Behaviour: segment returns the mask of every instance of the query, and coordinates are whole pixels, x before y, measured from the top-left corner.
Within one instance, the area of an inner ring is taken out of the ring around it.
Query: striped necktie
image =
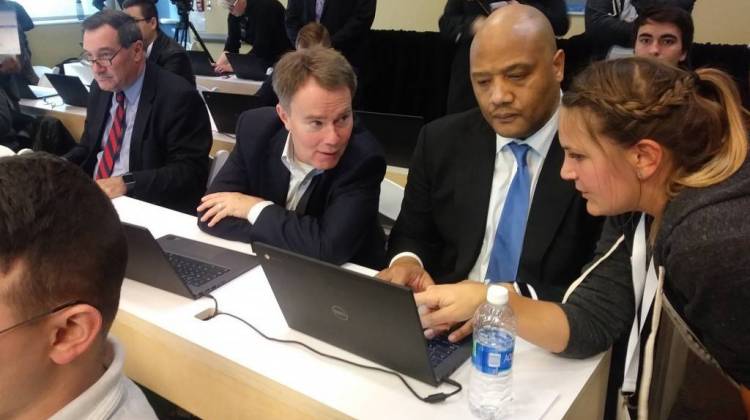
[[[107,144],[105,145],[102,157],[97,168],[95,179],[109,178],[111,176],[115,163],[118,159],[122,144],[125,128],[125,111],[124,104],[125,96],[123,92],[118,92],[116,95],[117,107],[108,136]]]

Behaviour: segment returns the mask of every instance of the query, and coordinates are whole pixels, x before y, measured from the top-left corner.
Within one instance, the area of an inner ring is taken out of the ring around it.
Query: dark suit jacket
[[[187,54],[181,45],[167,35],[162,30],[158,30],[157,38],[154,41],[149,57],[149,61],[158,65],[164,69],[169,71],[182,77],[193,86],[195,86],[195,78],[190,60]]]
[[[290,43],[285,34],[284,19],[284,6],[277,0],[248,0],[245,12],[242,16],[237,17],[229,13],[227,19],[227,38],[223,50],[238,54],[242,39],[253,47],[249,54],[260,58],[266,67],[272,66],[280,57],[284,53],[292,49],[293,43]]]
[[[199,223],[200,228],[208,233],[228,239],[246,242],[260,241],[328,262],[340,264],[350,261],[376,269],[384,267],[385,244],[384,233],[378,221],[379,188],[385,172],[384,154],[374,137],[364,129],[355,127],[348,145],[337,166],[316,176],[298,204],[296,211],[289,211],[285,209],[290,177],[290,173],[280,159],[288,134],[272,106],[245,111],[238,120],[236,145],[230,156],[210,186],[208,192],[232,191],[260,197],[276,204],[265,208],[253,226],[246,219],[226,218],[210,229],[205,223]]]
[[[205,105],[197,91],[182,78],[147,62],[141,95],[132,133],[130,155],[130,169],[135,179],[135,188],[128,196],[195,215],[195,209],[205,190],[209,165],[208,156],[212,142],[210,123]],[[111,104],[112,93],[100,90],[96,82],[91,84],[84,130],[80,143],[65,156],[73,162],[81,165],[85,172],[93,175],[97,159],[97,153],[101,151],[101,141]]]
[[[361,56],[357,53],[362,51],[374,19],[376,11],[376,0],[326,0],[320,22],[330,33],[333,47],[341,52],[355,67],[362,63]],[[288,0],[286,12],[286,30],[290,41],[295,45],[298,32],[306,24],[315,21],[315,8],[316,0]]]
[[[446,109],[448,114],[460,112],[471,109],[477,106],[470,80],[469,63],[470,46],[473,39],[471,27],[476,17],[486,15],[485,10],[490,11],[490,0],[448,0],[439,21],[439,29],[442,36],[449,41],[457,43],[451,70],[451,75]],[[520,2],[534,7],[542,11],[552,24],[554,32],[557,36],[562,36],[568,31],[569,25],[565,0],[521,0]]]
[[[496,153],[496,135],[477,108],[466,112],[447,116],[426,125],[422,130],[411,163],[401,212],[390,235],[388,253],[390,257],[404,251],[414,252],[421,258],[427,270],[438,283],[457,282],[467,278],[479,255],[485,231]],[[541,298],[559,300],[567,287],[578,275],[582,266],[590,260],[601,229],[602,219],[592,217],[586,212],[585,202],[570,183],[561,179],[559,174],[563,159],[563,152],[556,138],[551,145],[541,170],[531,205],[517,280],[533,285]]]

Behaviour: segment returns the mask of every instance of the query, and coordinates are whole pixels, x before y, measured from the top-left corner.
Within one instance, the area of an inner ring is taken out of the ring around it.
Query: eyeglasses
[[[79,300],[69,302],[55,307],[47,311],[15,324],[11,326],[4,329],[0,330],[0,335],[15,329],[22,326],[33,322],[55,313],[72,306],[80,304],[88,304],[87,302]]]
[[[117,55],[123,49],[122,47],[114,53],[110,55],[106,54],[97,58],[93,58],[85,52],[79,57],[79,61],[83,64],[87,66],[93,66],[94,63],[104,67],[112,67],[112,62]]]

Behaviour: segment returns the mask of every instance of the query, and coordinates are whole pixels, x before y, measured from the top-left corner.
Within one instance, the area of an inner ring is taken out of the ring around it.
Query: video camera
[[[191,0],[170,0],[176,7],[179,15],[182,16],[182,15],[186,15],[191,11],[193,10],[193,1]]]

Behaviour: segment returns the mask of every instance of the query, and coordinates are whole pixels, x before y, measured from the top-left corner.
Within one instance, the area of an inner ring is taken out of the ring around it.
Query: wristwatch
[[[123,174],[122,177],[124,183],[126,187],[127,193],[129,193],[133,191],[135,187],[135,179],[134,175],[130,172]]]

